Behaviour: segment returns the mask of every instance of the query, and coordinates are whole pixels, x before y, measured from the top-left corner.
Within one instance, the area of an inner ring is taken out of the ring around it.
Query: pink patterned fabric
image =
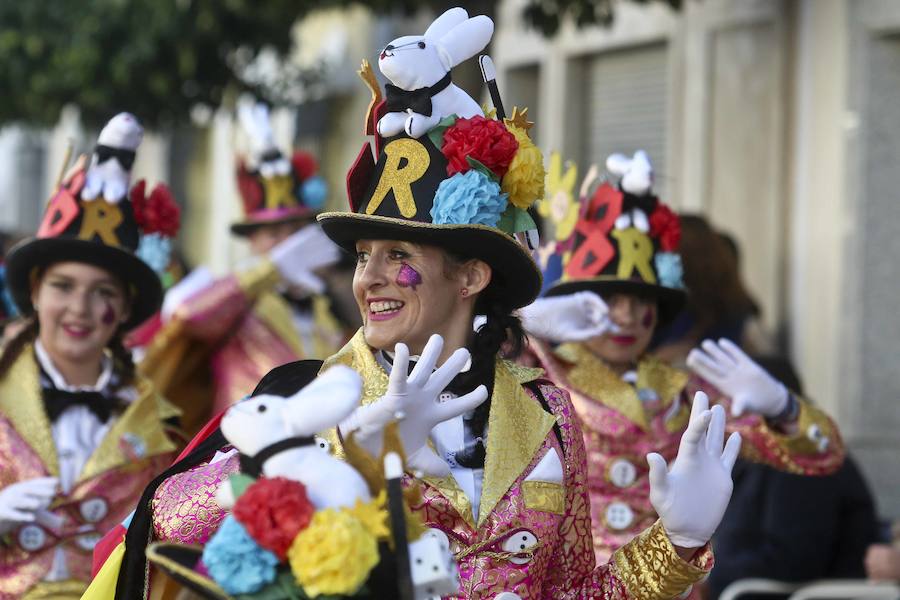
[[[61,518],[61,528],[54,530],[31,524],[31,540],[43,538],[44,542],[38,550],[30,552],[25,550],[20,543],[24,528],[19,528],[0,540],[0,599],[20,598],[43,579],[51,568],[56,547],[62,547],[66,555],[66,563],[72,579],[89,582],[91,578],[91,556],[93,547],[102,535],[119,523],[132,511],[135,501],[155,475],[165,469],[173,458],[172,452],[140,459],[111,469],[76,484],[69,495],[58,495],[50,512]],[[4,417],[0,417],[0,488],[15,482],[49,475],[39,457]]]
[[[455,599],[491,598],[503,591],[517,593],[523,600],[551,598],[626,598],[628,594],[613,565],[596,567],[590,541],[590,519],[584,483],[586,478],[583,444],[572,406],[565,391],[550,385],[542,385],[541,390],[553,414],[557,417],[565,448],[561,449],[555,433],[551,432],[527,469],[523,471],[481,526],[473,528],[435,487],[424,484],[422,503],[414,507],[428,527],[439,529],[448,535],[453,549],[459,552],[490,540],[494,542],[460,559],[461,593]],[[547,452],[556,452],[564,458],[565,511],[561,514],[529,509],[523,500],[522,483]],[[519,564],[491,553],[501,553],[504,540],[526,531],[537,538],[538,546],[531,559]]]
[[[607,561],[615,550],[627,543],[658,519],[649,499],[649,480],[646,453],[657,452],[669,462],[676,457],[680,439],[688,420],[692,399],[696,391],[706,391],[712,404],[721,403],[729,416],[730,399],[698,378],[684,378],[687,382],[670,402],[647,393],[641,404],[646,418],[647,430],[611,405],[608,398],[591,396],[574,386],[568,379],[571,366],[558,358],[545,344],[533,344],[550,378],[569,392],[582,427],[588,462],[587,487],[589,495],[595,554],[599,563]],[[727,430],[740,432],[743,440],[741,456],[789,472],[812,475],[834,472],[843,461],[843,445],[835,427],[825,414],[801,401],[802,415],[814,422],[833,443],[826,449],[807,448],[806,430],[794,435],[785,435],[770,427],[761,416],[746,414],[739,418],[728,417]],[[606,368],[598,363],[597,368]]]
[[[153,518],[153,532],[155,540],[177,542],[187,544],[205,544],[216,531],[227,512],[218,506],[215,495],[221,483],[227,480],[230,475],[239,472],[239,461],[237,453],[225,459],[211,464],[206,463],[168,478],[158,487],[151,502]]]

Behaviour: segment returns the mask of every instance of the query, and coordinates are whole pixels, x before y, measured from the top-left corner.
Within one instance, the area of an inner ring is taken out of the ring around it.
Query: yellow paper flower
[[[541,216],[548,217],[555,226],[555,237],[557,241],[566,241],[571,235],[578,219],[579,205],[574,196],[574,188],[577,178],[577,167],[573,164],[568,164],[564,174],[561,156],[555,152],[550,157],[550,168],[547,176],[546,197],[540,202],[538,209]]]
[[[367,579],[371,569],[378,563],[379,558],[376,538],[360,520],[345,510],[324,509],[316,512],[308,526],[297,535],[287,553],[288,560],[295,578],[306,594],[311,597],[322,595],[351,595],[357,592]]]
[[[508,194],[509,202],[521,209],[526,209],[536,200],[544,196],[544,183],[545,175],[542,152],[531,141],[525,129],[512,125],[507,121],[507,128],[515,137],[519,145],[518,149],[501,184],[501,190]]]
[[[386,496],[385,490],[382,490],[378,497],[368,502],[364,502],[359,498],[353,507],[346,511],[352,515],[374,536],[379,540],[387,539],[390,535],[390,531],[387,525],[388,514],[385,508]]]

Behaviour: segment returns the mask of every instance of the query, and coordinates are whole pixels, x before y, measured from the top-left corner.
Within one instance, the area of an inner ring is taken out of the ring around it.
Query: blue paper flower
[[[312,209],[318,209],[322,207],[327,197],[328,189],[327,184],[323,178],[319,176],[312,176],[305,180],[301,185],[300,193],[303,204]]]
[[[472,169],[464,173],[459,173],[441,182],[435,195],[431,213],[433,224],[478,224],[496,227],[502,214],[507,208],[507,194],[501,192],[498,184],[476,169]]]
[[[683,276],[683,269],[680,255],[672,252],[659,252],[655,258],[655,264],[660,284],[667,287],[678,289],[682,289],[684,286],[682,278]]]
[[[152,268],[157,274],[161,274],[169,265],[172,247],[171,239],[163,236],[159,233],[154,233],[141,236],[139,245],[136,251],[137,256]]]
[[[229,594],[252,594],[275,580],[278,560],[273,553],[260,547],[234,517],[230,515],[223,520],[219,529],[206,546],[202,556],[203,563],[214,580]]]

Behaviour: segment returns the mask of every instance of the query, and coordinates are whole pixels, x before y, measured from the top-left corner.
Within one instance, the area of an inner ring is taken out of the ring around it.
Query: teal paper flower
[[[673,252],[659,252],[655,258],[655,266],[660,284],[667,287],[678,289],[683,289],[683,269],[680,255]]]
[[[230,515],[223,520],[219,529],[206,546],[202,556],[203,563],[211,577],[229,594],[252,594],[275,580],[278,560],[273,553],[260,547],[234,517]]]
[[[507,208],[507,194],[501,192],[499,184],[493,181],[480,171],[473,169],[463,173],[458,173],[442,181],[438,187],[431,210],[432,222],[436,224],[477,224],[496,227],[502,214]]]

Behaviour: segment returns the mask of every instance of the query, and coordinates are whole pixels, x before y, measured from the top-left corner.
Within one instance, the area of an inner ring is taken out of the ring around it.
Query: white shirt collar
[[[68,383],[53,363],[52,360],[39,339],[37,339],[34,346],[37,359],[41,367],[51,380],[56,388],[62,390],[71,392],[84,391],[102,391],[108,385],[112,375],[113,362],[109,356],[104,354],[102,358],[102,365],[100,375],[96,383],[92,386],[73,386]]]

